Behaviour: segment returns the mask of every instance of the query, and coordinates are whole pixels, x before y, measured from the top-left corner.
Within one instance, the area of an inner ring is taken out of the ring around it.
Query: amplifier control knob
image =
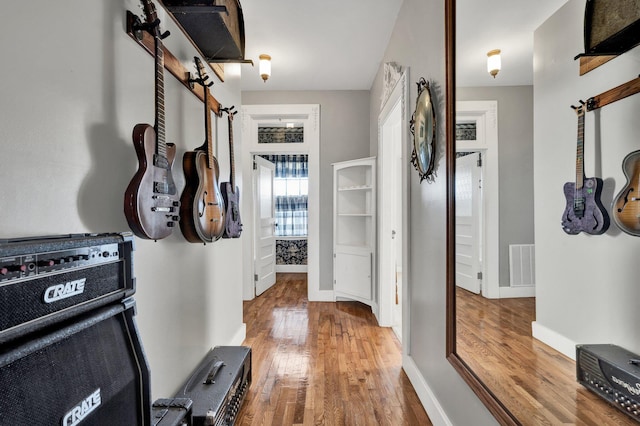
[[[8,270],[12,272],[24,272],[27,270],[27,266],[23,264],[19,265],[11,265],[7,267]]]
[[[37,262],[38,266],[43,267],[50,267],[54,265],[55,263],[53,259],[48,259],[46,260],[41,260]]]
[[[8,274],[9,271],[8,268],[4,267],[1,267],[0,270],[0,275],[4,275]]]

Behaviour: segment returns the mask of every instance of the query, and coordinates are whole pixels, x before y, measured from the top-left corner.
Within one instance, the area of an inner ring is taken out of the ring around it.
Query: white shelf
[[[373,188],[372,187],[368,185],[365,185],[361,186],[356,186],[344,187],[338,188],[338,191],[342,192],[343,191],[363,191],[370,190]]]
[[[334,256],[334,291],[337,296],[349,298],[373,305],[373,284],[375,280],[375,243],[376,187],[375,183],[376,173],[375,169],[376,161],[375,157],[354,160],[333,164],[334,172],[333,240]]]

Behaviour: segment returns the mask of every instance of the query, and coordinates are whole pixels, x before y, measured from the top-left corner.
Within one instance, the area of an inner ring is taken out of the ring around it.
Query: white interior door
[[[379,322],[384,326],[391,326],[398,338],[402,340],[402,204],[402,119],[401,100],[399,100],[384,119],[381,127],[382,137],[382,154],[380,158],[380,226],[379,287],[380,311]]]
[[[275,250],[275,206],[273,190],[273,185],[276,165],[258,156],[254,156],[254,198],[255,214],[254,269],[255,291],[256,296],[261,294],[273,285],[276,280],[275,265],[276,261]]]
[[[482,244],[481,225],[481,178],[480,153],[472,153],[456,159],[455,180],[456,219],[455,232],[456,285],[474,293],[479,294],[481,290],[481,269],[482,253],[481,248]]]

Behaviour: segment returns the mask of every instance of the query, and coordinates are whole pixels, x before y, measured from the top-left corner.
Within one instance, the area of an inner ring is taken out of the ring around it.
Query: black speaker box
[[[135,282],[132,265],[133,237],[131,233],[113,234],[84,234],[20,239],[0,240],[0,344],[104,305],[122,300],[135,292]]]
[[[89,426],[93,425],[126,426],[151,426],[149,370],[134,320],[135,303],[130,297],[121,302],[100,307],[69,320],[28,335],[17,338],[0,350],[0,424],[15,426]]]
[[[585,20],[584,31],[585,53],[593,55],[611,55],[624,53],[640,43],[640,2],[636,0],[587,0],[585,8]]]

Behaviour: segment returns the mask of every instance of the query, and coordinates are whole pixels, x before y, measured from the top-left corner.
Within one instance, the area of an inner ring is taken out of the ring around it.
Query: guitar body
[[[562,216],[562,226],[564,231],[568,234],[574,235],[583,232],[594,235],[603,234],[608,228],[610,223],[608,215],[600,200],[603,184],[602,178],[584,178],[583,188],[576,191],[576,187],[574,182],[567,182],[564,186],[564,194],[567,202],[565,210]]]
[[[172,168],[176,152],[175,144],[167,144],[166,157],[155,155],[156,139],[156,132],[152,126],[145,124],[137,124],[133,131],[133,142],[138,160],[138,169],[129,184],[125,192],[124,203],[124,212],[129,225],[133,232],[140,238],[158,240],[166,237],[171,234],[175,223],[178,219],[179,200],[172,174]]]
[[[183,161],[183,166],[186,182],[181,197],[181,213],[180,228],[187,241],[194,243],[204,243],[216,241],[221,237],[224,231],[225,214],[224,202],[218,186],[219,168],[215,156],[211,170],[207,165],[207,153],[204,149],[200,148],[193,151],[184,152]]]
[[[239,190],[237,186],[234,189],[230,182],[223,182],[221,185],[221,190],[226,208],[224,232],[222,236],[224,238],[239,238],[242,231],[242,225],[240,217],[239,204]]]
[[[623,171],[627,180],[627,183],[613,200],[612,209],[612,213],[615,224],[624,232],[634,236],[640,236],[640,150],[628,154],[623,161],[622,165]]]

